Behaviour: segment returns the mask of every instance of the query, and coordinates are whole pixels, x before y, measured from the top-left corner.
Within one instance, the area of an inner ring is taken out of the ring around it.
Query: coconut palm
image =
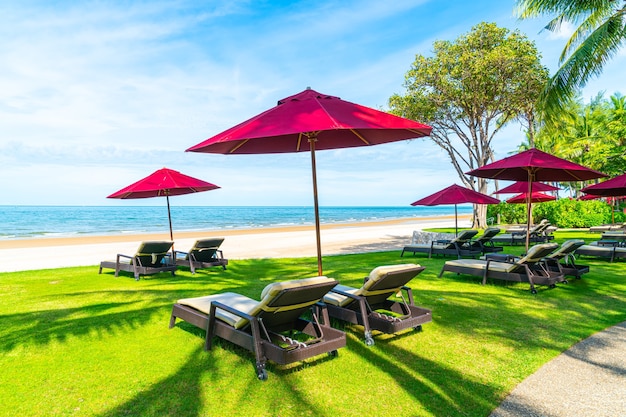
[[[626,0],[517,0],[517,12],[520,18],[531,18],[547,14],[556,15],[545,28],[551,31],[558,31],[565,22],[579,25],[566,44],[559,60],[561,66],[551,79],[540,97],[544,115],[548,120],[559,113],[564,107],[566,102],[574,98],[577,90],[585,85],[590,78],[601,74],[603,67],[619,50],[626,40]]]

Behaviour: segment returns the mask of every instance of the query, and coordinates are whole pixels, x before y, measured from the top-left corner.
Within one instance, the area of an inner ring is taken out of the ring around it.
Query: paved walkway
[[[489,417],[626,417],[626,321],[596,334],[580,342],[542,367],[516,387],[504,401]]]

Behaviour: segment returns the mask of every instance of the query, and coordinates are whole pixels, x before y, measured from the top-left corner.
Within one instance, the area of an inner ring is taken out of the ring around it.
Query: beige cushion
[[[404,269],[418,268],[421,266],[417,264],[400,264],[396,265],[380,266],[371,271],[365,283],[359,289],[343,285],[338,285],[333,288],[356,296],[362,296],[375,295],[370,291],[368,291],[374,284],[392,272],[406,270]],[[323,301],[331,305],[344,306],[352,302],[353,298],[351,298],[332,291],[324,296]],[[400,290],[399,286],[398,288],[380,290],[388,293],[388,291],[395,292]]]
[[[280,282],[278,282],[267,285],[262,292],[260,302],[239,294],[230,292],[201,297],[177,300],[179,304],[186,305],[205,313],[209,315],[211,304],[215,300],[221,303],[251,316],[256,316],[262,311],[277,311],[267,307],[277,295],[283,290],[336,281],[332,279],[324,276]],[[238,329],[246,325],[249,321],[245,319],[221,309],[216,309],[216,318],[221,320]],[[309,304],[313,304],[319,300],[315,300]],[[293,307],[301,308],[300,304]],[[283,311],[287,307],[282,307]]]

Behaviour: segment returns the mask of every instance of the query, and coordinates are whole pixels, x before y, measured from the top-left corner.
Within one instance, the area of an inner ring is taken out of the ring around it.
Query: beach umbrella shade
[[[493,193],[496,194],[514,194],[527,193],[529,188],[528,182],[524,181],[518,181]],[[533,182],[532,187],[533,192],[558,191],[560,188],[547,184],[540,182]]]
[[[527,196],[532,196],[533,190],[532,186],[535,181],[550,182],[561,182],[582,181],[605,177],[605,174],[541,151],[535,147],[517,154],[494,162],[465,173],[472,176],[484,178],[527,182],[528,186]],[[532,201],[527,199],[527,225],[531,224]],[[527,226],[526,241],[526,250],[528,250],[529,242],[529,230]]]
[[[602,196],[605,197],[609,196],[613,197],[626,196],[626,174],[623,174],[608,180],[590,186],[584,187],[581,191],[584,193],[598,197]]]
[[[225,154],[260,154],[310,152],[311,160],[318,268],[318,273],[322,275],[321,247],[315,152],[319,150],[369,146],[430,135],[432,129],[430,126],[343,100],[338,97],[319,93],[309,88],[301,92],[278,101],[277,105],[188,149],[186,151]]]
[[[488,204],[497,204],[501,202],[494,198],[459,185],[454,184],[433,194],[411,203],[412,206],[422,205],[426,206],[449,205],[454,204],[455,212],[455,234],[458,235],[458,222],[457,205],[465,203]]]
[[[531,203],[537,203],[556,200],[558,198],[555,196],[549,195],[539,192],[533,192],[530,199]],[[521,193],[517,195],[510,198],[506,200],[507,203],[512,204],[527,203],[529,199],[527,193]]]
[[[173,240],[172,222],[171,218],[169,197],[172,196],[188,194],[212,190],[220,188],[220,187],[211,183],[185,175],[177,171],[166,168],[162,168],[142,179],[106,197],[108,198],[127,199],[136,199],[158,197],[165,197],[167,202],[167,207],[170,236],[170,240]]]

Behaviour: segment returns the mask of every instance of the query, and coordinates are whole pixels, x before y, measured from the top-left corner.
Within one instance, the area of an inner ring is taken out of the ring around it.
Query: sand
[[[160,234],[87,236],[79,237],[27,239],[0,241],[0,272],[6,272],[77,266],[97,265],[103,260],[113,260],[118,253],[130,255],[134,254],[140,242],[147,240],[170,240],[167,233]],[[315,232],[313,226],[296,226],[291,227],[191,232],[174,232],[175,248],[184,251],[189,249],[197,238],[223,236],[225,240],[221,247],[225,257],[230,260],[256,258],[303,257],[316,256]],[[322,256],[328,255],[390,250],[399,250],[411,241],[412,231],[435,227],[454,227],[454,216],[438,216],[370,222],[322,225],[321,230]],[[459,227],[470,227],[471,215],[459,216]]]

